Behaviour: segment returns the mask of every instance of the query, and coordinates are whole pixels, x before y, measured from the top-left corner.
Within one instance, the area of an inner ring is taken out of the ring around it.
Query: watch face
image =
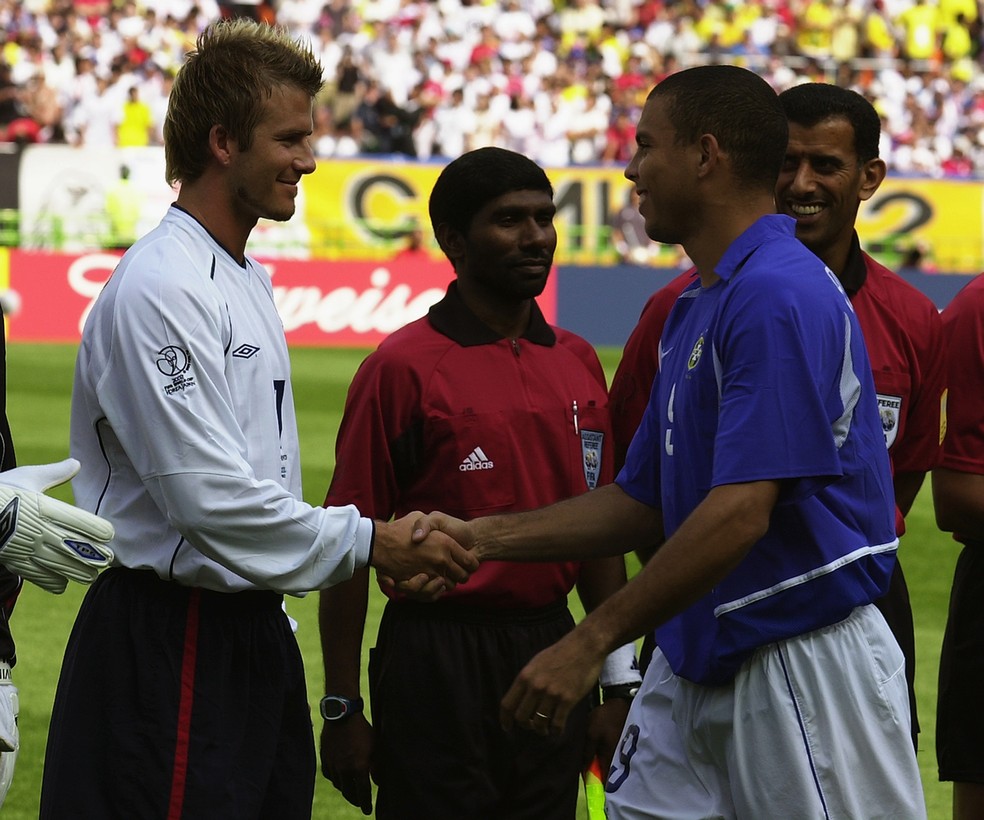
[[[337,721],[362,711],[363,706],[363,702],[361,698],[357,698],[353,700],[344,697],[328,695],[322,698],[320,704],[320,710],[323,719],[330,721]]]

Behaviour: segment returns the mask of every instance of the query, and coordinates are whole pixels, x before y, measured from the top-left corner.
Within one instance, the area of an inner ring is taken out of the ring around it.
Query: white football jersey
[[[288,351],[267,271],[250,257],[241,266],[192,216],[173,205],[160,224],[126,253],[88,315],[76,364],[71,417],[71,453],[83,466],[73,483],[76,504],[108,518],[116,527],[116,563],[130,568],[155,570],[163,579],[223,591],[262,588],[295,595],[341,581],[368,563],[373,525],[352,506],[322,509],[301,500],[300,464]]]

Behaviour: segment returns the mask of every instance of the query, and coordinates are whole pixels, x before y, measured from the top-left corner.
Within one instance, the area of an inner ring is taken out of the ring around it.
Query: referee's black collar
[[[436,330],[464,347],[491,344],[501,341],[504,337],[484,324],[466,305],[458,293],[457,282],[451,281],[445,296],[428,310],[428,320]],[[556,334],[546,321],[535,300],[531,300],[531,312],[529,325],[520,337],[532,343],[551,347],[556,341]]]
[[[854,295],[862,288],[865,283],[867,275],[867,269],[857,233],[855,232],[852,238],[852,243],[843,273],[839,278],[844,288],[849,295]]]

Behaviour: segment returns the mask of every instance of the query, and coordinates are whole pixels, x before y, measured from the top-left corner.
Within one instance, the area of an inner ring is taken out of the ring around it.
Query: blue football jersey
[[[846,295],[832,273],[794,237],[794,220],[778,215],[761,218],[731,245],[715,270],[721,279],[706,289],[696,282],[682,293],[667,320],[660,346],[660,368],[645,417],[630,447],[617,483],[635,499],[662,508],[668,538],[715,486],[766,480],[781,481],[781,494],[768,531],[729,576],[702,599],[657,630],[657,641],[677,674],[699,683],[725,682],[757,647],[837,622],[886,592],[897,550],[893,487],[870,367],[859,325]]]

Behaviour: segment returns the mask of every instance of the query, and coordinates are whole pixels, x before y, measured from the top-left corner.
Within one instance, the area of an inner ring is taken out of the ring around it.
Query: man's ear
[[[696,144],[698,152],[698,158],[697,173],[700,178],[707,175],[716,168],[722,157],[722,153],[716,137],[713,134],[707,133],[700,136]]]
[[[866,201],[872,197],[886,176],[887,172],[887,166],[884,160],[880,158],[874,158],[865,163],[862,169],[862,179],[859,194],[860,201]]]
[[[213,125],[209,132],[209,150],[219,163],[224,166],[229,164],[231,157],[231,138],[227,129],[221,125]]]
[[[435,236],[439,245],[446,256],[453,261],[463,255],[465,250],[465,237],[455,228],[446,223],[442,223],[435,229]]]

